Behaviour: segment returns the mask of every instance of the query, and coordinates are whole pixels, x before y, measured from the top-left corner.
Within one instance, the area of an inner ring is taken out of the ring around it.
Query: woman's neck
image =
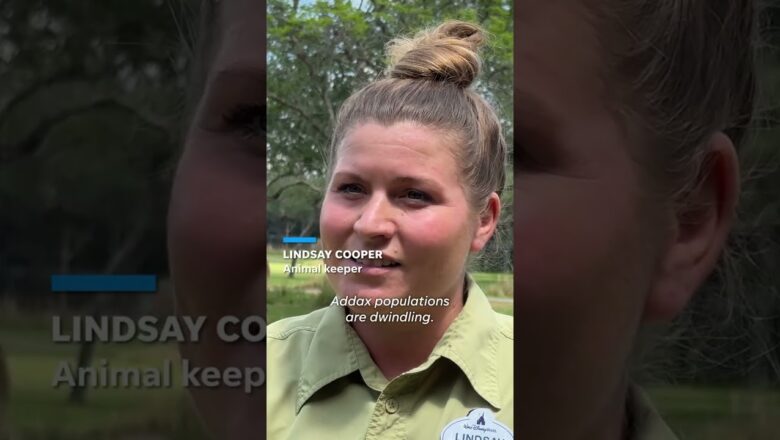
[[[612,391],[613,397],[608,400],[608,403],[598,415],[598,418],[593,420],[592,428],[581,439],[588,439],[595,438],[609,440],[631,440],[629,429],[627,422],[629,414],[627,410],[628,399],[627,398],[629,392],[627,378],[622,378]]]
[[[448,297],[451,301],[448,307],[433,307],[384,310],[379,313],[402,313],[406,311],[412,311],[424,314],[429,314],[431,319],[427,325],[420,322],[410,323],[382,323],[358,322],[351,324],[366,347],[376,365],[387,379],[391,380],[399,375],[420,365],[426,361],[436,345],[463,308],[464,304],[463,284],[459,284]]]

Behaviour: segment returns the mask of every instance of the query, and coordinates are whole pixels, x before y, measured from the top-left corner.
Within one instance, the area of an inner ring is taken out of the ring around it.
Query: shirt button
[[[385,404],[385,408],[388,413],[392,414],[397,412],[399,408],[399,405],[396,399],[391,398],[386,400]]]

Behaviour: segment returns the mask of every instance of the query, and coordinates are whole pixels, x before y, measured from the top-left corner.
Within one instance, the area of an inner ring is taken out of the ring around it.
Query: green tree
[[[436,25],[447,19],[461,19],[480,23],[490,34],[492,40],[484,54],[484,71],[476,86],[499,110],[504,128],[511,145],[512,131],[512,2],[508,0],[430,0],[403,2],[385,0],[297,2],[270,0],[268,19],[268,132],[267,142],[269,205],[269,230],[282,229],[283,219],[274,213],[290,212],[291,208],[275,206],[296,203],[286,192],[291,186],[305,184],[315,191],[322,191],[326,153],[330,135],[339,106],[352,92],[381,75],[386,66],[384,47],[391,38],[414,33],[425,27]],[[491,259],[502,262],[504,270],[511,270],[511,254],[506,247],[511,244],[511,209],[507,209],[504,225],[498,235],[504,238],[494,241],[503,247],[503,257]],[[311,221],[306,219],[300,222],[303,226]]]
[[[182,101],[190,56],[183,42],[192,40],[187,22],[197,1],[173,0],[50,2],[43,0],[9,0],[0,4],[0,109],[0,224],[7,242],[0,250],[0,294],[12,293],[21,301],[32,297],[22,293],[47,291],[50,273],[165,272],[165,224],[168,190],[178,149],[182,122]],[[90,313],[110,314],[115,306],[109,296],[92,295],[75,306]],[[79,358],[79,367],[90,363],[92,346],[84,345]],[[67,306],[72,298],[60,295],[58,306]],[[135,299],[122,307],[130,311],[138,304]]]
[[[128,2],[113,0],[70,3],[10,0],[0,5],[0,81],[5,85],[0,93],[0,221],[10,241],[0,252],[0,270],[14,270],[0,279],[11,281],[16,288],[44,290],[50,273],[77,271],[108,272],[146,267],[156,272],[164,270],[163,241],[166,200],[181,130],[181,101],[189,56],[181,43],[191,31],[184,24],[194,2],[181,0]]]

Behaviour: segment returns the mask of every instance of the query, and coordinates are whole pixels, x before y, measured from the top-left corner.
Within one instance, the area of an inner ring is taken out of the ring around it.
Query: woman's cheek
[[[515,245],[515,275],[519,288],[517,294],[518,300],[522,302],[540,300],[549,301],[562,294],[566,294],[568,289],[564,289],[565,279],[577,279],[576,270],[576,255],[570,255],[577,249],[571,249],[566,245],[564,237],[554,232],[557,228],[555,223],[545,222],[541,218],[529,219],[516,218],[515,222],[518,228],[517,241]],[[570,273],[563,274],[564,270]]]
[[[624,336],[632,334],[634,319],[645,288],[646,277],[642,272],[643,257],[639,256],[638,237],[640,233],[628,208],[617,204],[600,203],[598,197],[591,197],[584,204],[573,200],[560,206],[551,206],[547,203],[533,210],[533,205],[517,210],[516,226],[518,230],[515,256],[516,294],[521,325],[527,331],[546,334],[549,343],[586,347],[593,353],[623,353],[630,341]],[[567,322],[567,329],[556,328],[554,323]],[[576,343],[566,342],[571,337]]]
[[[518,297],[521,301],[531,301],[538,299],[553,301],[567,297],[573,302],[584,300],[588,292],[600,290],[600,276],[607,276],[610,271],[618,270],[620,263],[620,243],[627,239],[622,230],[621,222],[626,216],[618,203],[609,204],[607,199],[595,191],[591,192],[567,188],[567,192],[539,195],[518,195],[518,200],[524,200],[524,205],[516,207],[514,220],[517,231],[515,247],[516,274],[519,286]]]
[[[326,199],[323,205],[320,215],[320,228],[323,244],[328,248],[337,247],[344,242],[352,230],[354,213],[349,209]]]
[[[468,226],[465,212],[453,212],[443,209],[437,209],[410,215],[405,218],[403,230],[408,237],[414,237],[414,242],[420,246],[431,249],[442,248],[450,248],[460,239],[464,239],[468,231]]]

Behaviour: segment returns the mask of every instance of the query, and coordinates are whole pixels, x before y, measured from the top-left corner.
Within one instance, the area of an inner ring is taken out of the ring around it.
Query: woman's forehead
[[[230,71],[253,72],[264,76],[264,51],[266,39],[265,11],[264,2],[253,0],[232,0],[218,2],[215,8],[214,32],[218,46],[214,63],[217,71]]]
[[[438,176],[439,181],[442,177],[457,183],[459,179],[459,171],[452,153],[449,136],[442,135],[442,131],[411,122],[401,122],[388,125],[373,123],[363,123],[352,129],[343,141],[334,172],[359,171],[377,174],[382,170],[392,169],[394,174],[416,176],[416,180],[424,180],[428,177]]]
[[[598,34],[583,0],[521,0],[518,15],[517,51],[515,93],[517,129],[520,139],[537,144],[536,149],[548,149],[567,159],[567,163],[576,164],[576,169],[567,171],[577,175],[592,176],[599,174],[599,169],[609,163],[622,163],[632,141],[627,136],[613,110],[614,104],[610,99],[608,73]],[[522,4],[529,5],[523,10]]]
[[[545,126],[550,127],[554,124],[564,124],[567,119],[590,119],[596,114],[607,115],[609,106],[607,100],[604,57],[600,48],[598,36],[582,0],[521,0],[518,9],[518,34],[515,39],[517,52],[515,92],[518,116],[527,118],[532,114],[545,121]]]
[[[542,90],[547,94],[556,92],[568,100],[589,98],[593,95],[599,96],[601,64],[603,58],[600,53],[598,39],[595,29],[590,22],[581,1],[571,0],[546,1],[538,0],[523,0],[519,3],[530,5],[527,9],[520,7],[518,11],[517,60],[517,78],[516,87],[528,90]]]
[[[355,154],[367,154],[371,156],[386,156],[387,161],[402,159],[401,162],[424,163],[428,166],[434,163],[440,164],[453,162],[450,140],[450,136],[442,134],[442,130],[434,129],[412,122],[405,121],[386,125],[372,122],[360,124],[351,130],[345,137],[340,150],[340,157],[354,159]]]

